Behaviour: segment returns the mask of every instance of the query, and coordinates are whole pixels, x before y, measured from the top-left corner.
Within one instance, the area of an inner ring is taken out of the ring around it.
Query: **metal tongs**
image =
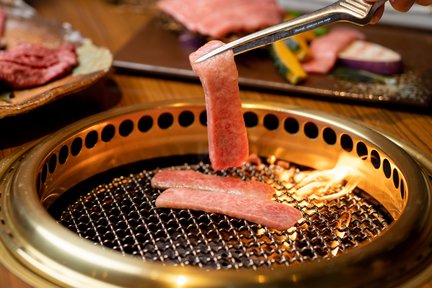
[[[385,4],[386,0],[378,0],[373,3],[369,3],[363,0],[341,0],[310,13],[267,28],[235,40],[213,50],[197,59],[195,62],[200,62],[231,49],[233,50],[235,55],[264,46],[279,40],[284,39],[303,32],[317,28],[321,26],[336,22],[349,22],[360,25],[365,25],[369,24],[378,8]]]

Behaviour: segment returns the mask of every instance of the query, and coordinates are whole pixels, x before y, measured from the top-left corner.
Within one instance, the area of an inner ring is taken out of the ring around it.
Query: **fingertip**
[[[389,0],[390,3],[394,9],[400,12],[408,12],[415,2],[415,0]]]
[[[371,20],[370,24],[377,24],[382,17],[382,16],[384,12],[384,6],[382,6],[378,8]]]
[[[425,6],[432,5],[432,0],[416,0],[415,2],[420,5]]]

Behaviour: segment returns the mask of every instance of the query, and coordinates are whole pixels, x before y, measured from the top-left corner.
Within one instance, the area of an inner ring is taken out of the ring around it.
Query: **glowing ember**
[[[337,228],[335,233],[337,237],[338,237],[336,241],[332,241],[329,246],[334,249],[331,250],[332,255],[335,256],[338,254],[339,249],[341,242],[345,235],[345,230],[349,225],[351,221],[351,213],[348,211],[340,217],[337,224]]]

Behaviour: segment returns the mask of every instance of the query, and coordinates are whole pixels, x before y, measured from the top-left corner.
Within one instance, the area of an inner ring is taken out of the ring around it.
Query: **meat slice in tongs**
[[[270,44],[274,42],[318,27],[336,22],[348,22],[360,25],[366,25],[370,23],[377,9],[385,4],[386,0],[378,0],[374,3],[361,0],[340,0],[323,8],[308,14],[303,15],[248,35],[228,43],[209,52],[196,60],[196,62],[201,62],[209,58],[228,50],[233,50],[235,55]]]

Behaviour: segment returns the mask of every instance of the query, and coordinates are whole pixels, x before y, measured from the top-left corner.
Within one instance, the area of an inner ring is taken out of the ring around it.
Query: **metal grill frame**
[[[42,142],[7,159],[2,162],[0,227],[3,257],[16,260],[5,264],[23,274],[38,287],[64,286],[131,287],[145,287],[149,286],[220,287],[229,285],[243,287],[254,285],[284,286],[295,283],[301,286],[325,285],[352,286],[354,278],[359,286],[381,282],[390,286],[402,283],[422,283],[429,278],[432,244],[432,216],[430,204],[432,176],[401,148],[381,134],[347,120],[316,111],[282,105],[276,109],[273,103],[243,103],[244,110],[251,113],[253,124],[248,130],[251,151],[264,156],[271,155],[317,169],[330,169],[340,154],[359,159],[358,142],[367,147],[367,159],[360,168],[366,177],[358,186],[373,195],[392,215],[395,221],[386,231],[369,243],[363,244],[347,253],[329,260],[311,262],[284,268],[231,271],[205,271],[192,267],[177,267],[142,261],[111,250],[96,246],[80,238],[57,223],[46,210],[59,196],[75,184],[104,171],[142,159],[192,153],[205,154],[207,150],[206,128],[201,119],[204,104],[200,101],[151,103],[107,112],[76,123],[48,137]],[[182,118],[182,112],[192,112],[195,118],[192,124]],[[293,127],[285,124],[288,119],[295,119],[298,125],[296,133],[291,133]],[[148,122],[140,120],[149,115],[157,129],[148,129]],[[336,136],[336,143],[326,133],[328,127]]]
[[[161,191],[151,187],[150,180],[159,168],[107,179],[107,183],[99,184],[89,191],[78,187],[68,192],[80,197],[74,201],[58,199],[49,209],[55,208],[57,201],[62,205],[54,216],[61,224],[81,237],[103,246],[116,250],[123,254],[135,255],[145,261],[156,261],[169,265],[194,266],[206,269],[244,269],[273,268],[327,259],[348,251],[366,241],[371,241],[387,228],[392,219],[378,207],[374,207],[377,203],[370,203],[357,192],[324,203],[320,201],[295,200],[292,196],[296,189],[291,182],[290,190],[278,179],[270,165],[263,170],[258,170],[257,165],[247,164],[243,168],[229,169],[223,174],[246,179],[260,179],[275,188],[282,197],[275,196],[277,201],[294,206],[304,213],[304,218],[292,228],[285,231],[278,231],[245,221],[221,215],[168,209],[157,209],[154,202]],[[194,165],[184,164],[175,168],[196,170],[202,173],[215,173],[209,164],[201,163]],[[341,223],[347,217],[352,218],[348,226]],[[184,157],[187,162],[192,157]],[[151,161],[157,163],[158,159]]]

